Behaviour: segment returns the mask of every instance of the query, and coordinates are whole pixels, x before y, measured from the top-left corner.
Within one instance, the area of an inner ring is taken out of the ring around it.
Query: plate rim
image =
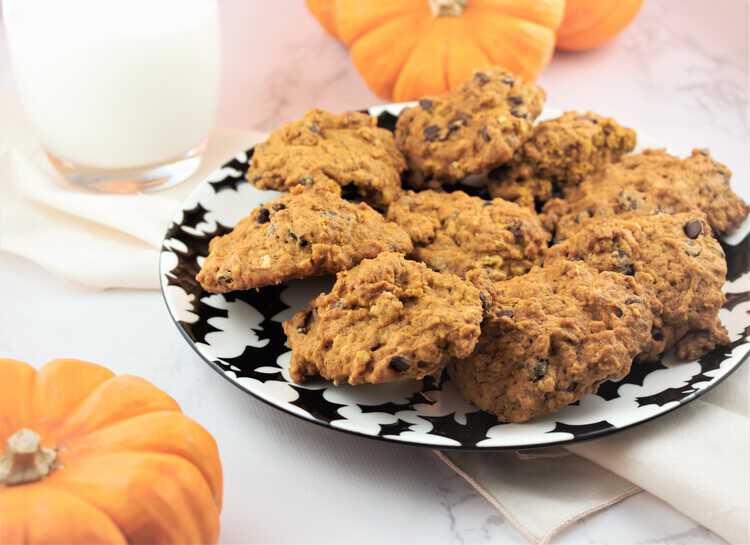
[[[372,435],[345,428],[335,427],[326,422],[313,418],[309,418],[280,406],[252,391],[233,379],[222,369],[202,353],[173,314],[164,290],[164,285],[160,280],[160,292],[170,318],[182,336],[201,360],[228,382],[245,393],[288,416],[291,416],[331,431],[408,447],[426,448],[441,451],[482,452],[505,451],[526,451],[582,443],[608,436],[645,423],[668,414],[677,409],[685,406],[714,388],[734,373],[750,359],[750,348],[744,354],[734,367],[704,388],[696,391],[681,399],[677,404],[670,408],[645,418],[620,427],[615,426],[605,429],[588,432],[584,435],[562,440],[529,445],[509,445],[480,447],[476,445],[443,445],[431,444],[409,440],[402,440],[376,435]],[[160,266],[162,258],[163,250],[160,254]]]
[[[401,439],[365,433],[351,429],[334,426],[327,422],[289,410],[250,390],[227,374],[223,369],[205,355],[175,317],[165,290],[167,283],[163,281],[168,272],[164,265],[165,254],[169,252],[167,244],[170,228],[184,211],[186,203],[195,202],[200,203],[199,195],[204,191],[210,179],[216,175],[240,154],[248,154],[255,148],[255,144],[229,158],[200,181],[179,205],[163,236],[159,254],[159,287],[162,299],[172,322],[186,342],[199,357],[205,363],[228,382],[245,393],[285,414],[332,431],[403,446],[425,448],[442,451],[479,452],[525,451],[583,443],[608,436],[648,422],[668,414],[692,402],[717,386],[733,374],[750,359],[750,348],[746,351],[732,368],[706,386],[689,394],[667,409],[621,426],[612,425],[608,428],[589,431],[581,435],[574,435],[572,438],[534,444],[493,445],[481,447],[476,444],[470,445],[446,445],[421,442],[410,439]],[[406,107],[409,103],[390,103],[370,106],[366,110],[370,116],[375,109],[379,112],[388,111],[388,107],[399,106]],[[733,246],[750,243],[750,233],[745,238]],[[549,112],[560,113],[561,109],[545,108]]]

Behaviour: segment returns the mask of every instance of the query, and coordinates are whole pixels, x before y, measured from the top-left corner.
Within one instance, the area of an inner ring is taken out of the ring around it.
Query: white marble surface
[[[315,426],[278,411],[242,393],[201,362],[187,346],[165,313],[159,293],[111,290],[97,293],[62,281],[32,264],[12,256],[0,254],[0,282],[4,296],[0,318],[0,354],[39,364],[56,357],[75,357],[105,363],[116,372],[138,374],[162,387],[179,401],[184,411],[205,425],[218,441],[225,470],[225,494],[221,542],[228,544],[436,544],[527,543],[487,502],[434,457],[429,450],[363,439]],[[724,541],[644,492],[561,533],[554,543],[615,545],[624,543],[700,545]]]
[[[226,485],[221,540],[226,543],[525,543],[519,535],[479,496],[433,457],[430,451],[352,437],[305,423],[243,395],[197,359],[172,325],[156,292],[91,291],[65,282],[18,258],[0,254],[0,284],[4,297],[0,319],[0,354],[40,364],[53,357],[71,356],[103,362],[118,372],[142,375],[168,391],[218,438],[224,464]],[[550,105],[561,108],[586,108],[613,116],[683,151],[693,146],[709,147],[735,170],[734,186],[750,199],[747,94],[748,82],[747,3],[743,0],[648,0],[635,26],[608,47],[587,54],[558,54],[540,81],[548,89]],[[348,62],[347,51],[320,31],[299,0],[256,1],[222,0],[226,66],[219,125],[268,129],[316,105],[336,110],[362,107],[379,101],[368,92]],[[555,544],[704,544],[724,541],[644,492],[582,522],[555,539]],[[12,87],[4,47],[0,44],[0,87]]]

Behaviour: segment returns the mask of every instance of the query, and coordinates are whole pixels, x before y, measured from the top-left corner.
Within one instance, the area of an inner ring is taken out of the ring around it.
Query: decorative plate
[[[253,149],[234,157],[198,187],[178,212],[166,234],[160,260],[161,289],[168,309],[180,332],[201,358],[230,382],[268,404],[311,422],[359,435],[415,445],[473,450],[524,449],[587,440],[653,419],[691,401],[731,374],[747,357],[750,350],[750,236],[736,246],[724,245],[729,264],[726,303],[720,314],[733,342],[693,362],[674,363],[667,357],[661,363],[636,365],[622,381],[605,383],[597,392],[558,412],[525,424],[504,424],[463,400],[450,380],[396,383],[387,385],[335,386],[321,380],[299,385],[291,383],[288,373],[290,355],[281,323],[333,283],[331,278],[319,278],[243,292],[220,295],[205,293],[195,279],[211,238],[225,233],[256,206],[276,196],[277,192],[257,190],[244,180]],[[379,125],[392,130],[402,105],[390,105],[368,109],[369,114],[377,116]],[[544,117],[554,117],[560,113],[546,109]]]

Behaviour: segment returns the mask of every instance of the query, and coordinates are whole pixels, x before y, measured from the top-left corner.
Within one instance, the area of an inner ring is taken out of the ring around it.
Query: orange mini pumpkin
[[[644,0],[567,0],[564,19],[558,31],[557,47],[564,50],[583,50],[599,46],[616,36],[630,24],[641,8]]]
[[[549,61],[555,46],[556,32],[564,13],[565,0],[307,0],[309,8],[326,30],[350,47],[354,64],[371,90],[383,98],[403,101],[440,93],[456,87],[470,78],[474,70],[499,65],[517,73],[527,80],[534,80]]]
[[[0,464],[0,543],[26,544],[47,543],[83,544],[148,543],[217,543],[222,494],[222,473],[216,443],[205,429],[183,414],[174,399],[144,380],[133,376],[118,376],[98,365],[75,360],[53,360],[38,371],[19,361],[0,359],[0,445],[5,445]]]

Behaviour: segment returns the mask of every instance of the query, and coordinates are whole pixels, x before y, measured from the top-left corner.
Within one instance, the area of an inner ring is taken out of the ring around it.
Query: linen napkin
[[[568,525],[645,489],[733,543],[747,543],[747,516],[750,509],[748,474],[750,420],[747,409],[748,372],[746,364],[737,374],[705,397],[670,415],[613,436],[569,447],[514,453],[435,453],[481,494],[533,545],[542,545]],[[201,168],[189,181],[169,190],[147,195],[115,196],[88,193],[66,186],[48,163],[13,97],[3,97],[0,113],[0,249],[26,257],[71,280],[96,288],[158,289],[157,261],[162,236],[177,208],[193,187],[230,157],[264,137],[257,132],[217,130],[211,136]]]
[[[748,514],[750,510],[750,482],[748,467],[750,463],[750,419],[748,415],[748,367],[746,363],[730,378],[703,397],[668,415],[608,437],[559,449],[548,449],[539,453],[436,453],[439,457],[487,498],[528,541],[536,545],[548,543],[556,534],[581,519],[643,490],[648,491],[733,544],[748,544]]]

